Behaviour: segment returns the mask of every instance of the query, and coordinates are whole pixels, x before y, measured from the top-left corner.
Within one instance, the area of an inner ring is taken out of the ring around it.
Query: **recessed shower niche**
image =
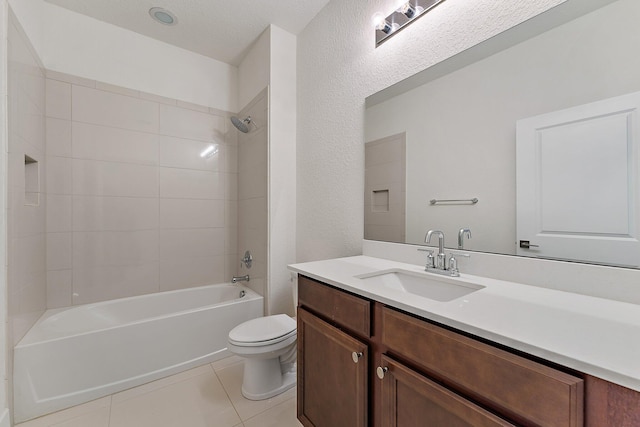
[[[25,175],[24,179],[25,187],[25,205],[32,206],[39,206],[40,185],[39,166],[39,162],[35,159],[25,154],[24,159],[24,171]]]

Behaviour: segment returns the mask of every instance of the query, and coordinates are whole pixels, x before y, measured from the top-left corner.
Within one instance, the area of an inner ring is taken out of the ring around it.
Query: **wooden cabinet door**
[[[512,426],[514,425],[490,413],[458,395],[388,357],[382,355],[382,368],[386,368],[382,382],[382,427],[420,427],[424,426],[443,427],[499,427]]]
[[[368,383],[368,350],[367,345],[323,321],[299,307],[298,314],[298,390],[298,419],[307,427],[367,427]]]

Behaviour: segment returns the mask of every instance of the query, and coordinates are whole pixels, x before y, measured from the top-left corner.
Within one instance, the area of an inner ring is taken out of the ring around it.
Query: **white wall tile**
[[[97,81],[65,73],[55,71],[51,70],[46,70],[46,78],[52,80],[68,83],[78,86],[82,86],[90,88],[96,88],[96,82]]]
[[[222,171],[230,173],[238,173],[238,149],[237,145],[230,144],[226,144],[221,147],[222,152],[223,152],[221,168]]]
[[[160,105],[160,134],[198,140],[209,142],[213,140],[224,141],[225,123],[224,118],[219,116],[177,107],[166,105]]]
[[[46,152],[47,156],[71,157],[72,153],[71,122],[68,120],[64,120],[53,118],[46,118]]]
[[[119,94],[73,85],[72,90],[72,120],[76,121],[146,132],[156,132],[158,128],[158,104],[150,101]]]
[[[44,114],[39,108],[37,104],[21,90],[17,95],[19,97],[16,121],[17,127],[15,128],[18,135],[22,138],[30,145],[39,150],[44,152],[45,144]]]
[[[81,266],[73,269],[73,292],[72,296],[74,305],[107,300],[157,292],[159,288],[158,281],[159,265],[157,261],[145,264],[110,266]]]
[[[48,194],[54,194],[63,195],[72,193],[72,159],[61,157],[47,157],[46,180],[46,190]]]
[[[45,205],[46,201],[42,197],[40,206],[34,206],[22,204],[15,205],[13,210],[16,215],[13,230],[14,236],[25,236],[44,233],[46,229],[46,212]]]
[[[71,232],[66,232],[62,233],[47,233],[46,239],[47,253],[46,266],[47,264],[47,270],[70,270],[73,266],[72,250],[73,236]]]
[[[47,194],[46,199],[47,206],[46,211],[46,228],[47,232],[61,232],[72,231],[72,196],[70,195]]]
[[[147,264],[158,260],[158,231],[153,230],[114,232],[109,231],[97,232],[73,232],[73,265],[77,268],[97,266],[125,266]]]
[[[212,228],[210,229],[187,229],[165,230],[160,230],[160,261],[169,261],[181,259],[189,259],[204,258],[224,254],[224,228]]]
[[[235,173],[228,173],[224,176],[226,176],[225,187],[225,200],[232,201],[237,201],[239,197],[239,174]],[[266,187],[266,178],[264,184]]]
[[[225,203],[218,200],[175,199],[160,199],[160,227],[164,229],[187,228],[200,228],[225,227]]]
[[[266,197],[267,193],[267,162],[256,164],[253,168],[241,169],[238,175],[238,196],[239,200],[260,197]]]
[[[154,197],[158,195],[158,175],[156,167],[143,165],[89,160],[73,159],[73,195],[82,195],[120,196],[129,197]]]
[[[149,165],[158,165],[158,136],[154,134],[76,122],[73,122],[72,131],[73,157],[79,159],[87,159],[133,163]]]
[[[73,231],[120,231],[157,229],[159,224],[158,198],[85,196],[73,196]]]
[[[159,150],[160,166],[200,170],[216,171],[221,170],[222,144],[213,141],[205,142],[181,138],[166,136],[160,136]],[[217,151],[209,157],[204,158],[200,155],[203,151],[213,145]]]
[[[72,269],[67,270],[49,271],[47,273],[47,308],[52,309],[70,306],[72,303]]]
[[[47,79],[46,82],[46,117],[70,120],[71,118],[71,84],[55,80]]]
[[[181,259],[168,261],[163,261],[160,265],[160,288],[162,291],[187,288],[188,287],[227,282],[231,282],[231,277],[225,277],[225,255],[212,256],[214,257]]]
[[[167,198],[217,199],[223,200],[225,192],[224,183],[225,174],[220,172],[199,171],[183,169],[165,168],[160,168],[160,197]]]

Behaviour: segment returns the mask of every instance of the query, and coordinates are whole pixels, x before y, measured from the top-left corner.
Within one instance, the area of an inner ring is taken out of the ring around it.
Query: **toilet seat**
[[[275,315],[258,318],[247,321],[231,330],[228,337],[229,344],[242,347],[253,347],[273,345],[297,336],[296,328],[298,324],[290,317],[284,314]]]

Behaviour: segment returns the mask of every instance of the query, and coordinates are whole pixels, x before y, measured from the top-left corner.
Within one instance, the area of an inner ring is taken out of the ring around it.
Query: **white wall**
[[[15,12],[47,69],[65,73],[171,98],[228,111],[237,111],[237,67],[203,56],[97,20],[39,0],[13,0],[17,7]]]
[[[44,0],[8,0],[8,2],[19,21],[25,32],[28,36],[30,41],[40,58],[43,56],[44,34]]]
[[[297,230],[297,261],[301,261],[359,254],[363,235],[364,139],[364,101],[365,97],[418,72],[554,6],[563,0],[549,0],[533,2],[521,0],[459,2],[449,1],[443,3],[376,49],[371,18],[378,10],[386,15],[395,8],[392,0],[357,2],[349,0],[332,0],[316,17],[298,37]]]
[[[266,290],[267,302],[266,310],[267,314],[280,313],[293,313],[291,278],[286,266],[295,262],[296,164],[296,37],[274,25],[270,25],[253,45],[239,66],[239,94],[240,106],[252,99],[261,91],[269,85],[269,113],[268,188],[268,277]],[[239,246],[240,253],[245,250]]]
[[[9,353],[7,312],[8,304],[7,273],[7,264],[8,260],[7,253],[7,225],[8,213],[7,198],[8,190],[7,185],[8,167],[7,100],[7,44],[8,8],[6,0],[1,0],[0,5],[0,175],[1,179],[0,184],[0,427],[8,427],[10,423],[8,395],[8,383],[7,366]]]
[[[286,266],[296,261],[295,237],[296,209],[296,83],[296,37],[281,28],[271,25],[270,101],[269,178],[269,277],[268,285],[270,302],[269,308],[270,313],[293,313],[292,292],[292,283]]]
[[[269,85],[270,77],[270,65],[271,49],[270,45],[271,37],[271,27],[268,27],[258,38],[250,48],[238,68],[238,105],[239,109],[245,108],[263,89]]]

